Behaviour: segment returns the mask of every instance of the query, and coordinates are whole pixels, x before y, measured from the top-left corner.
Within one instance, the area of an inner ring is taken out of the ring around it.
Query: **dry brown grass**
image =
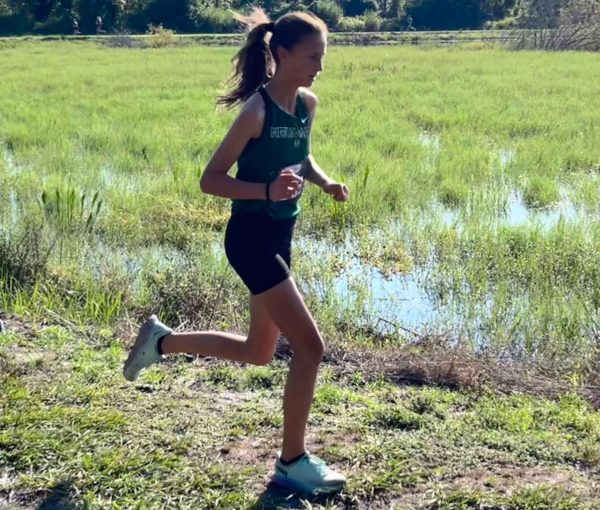
[[[543,363],[535,363],[477,355],[462,347],[450,346],[447,337],[440,335],[427,335],[401,347],[390,347],[374,349],[341,347],[334,343],[325,354],[324,362],[341,375],[359,371],[368,379],[383,377],[398,384],[439,386],[454,389],[477,391],[492,390],[504,394],[521,393],[555,399],[569,392],[580,394],[594,409],[600,409],[600,348],[589,364],[589,369],[579,377],[577,384],[568,379],[566,374],[558,367]],[[17,317],[0,311],[0,318],[8,330],[30,338],[34,337],[37,329],[45,327],[46,323],[38,324],[33,321]],[[119,337],[133,339],[137,330],[131,321],[122,321],[115,331]],[[291,357],[292,351],[288,343],[281,337],[277,345],[275,358],[285,360]],[[69,326],[61,322],[62,327]]]
[[[465,389],[477,391],[494,390],[503,394],[521,393],[541,396],[552,399],[573,391],[582,396],[596,409],[600,409],[600,350],[595,357],[596,362],[590,362],[591,369],[576,384],[567,379],[567,375],[557,367],[542,363],[536,364],[514,360],[479,356],[465,348],[449,346],[445,336],[423,336],[416,341],[399,348],[374,349],[356,349],[336,352],[335,348],[326,357],[326,362],[336,365],[342,373],[359,370],[368,378],[384,377],[399,384],[443,386],[452,389]]]

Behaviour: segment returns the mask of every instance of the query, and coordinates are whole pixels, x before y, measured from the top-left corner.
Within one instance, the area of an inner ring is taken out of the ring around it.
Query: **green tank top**
[[[264,126],[259,138],[251,139],[242,152],[237,162],[238,170],[235,178],[243,181],[264,183],[273,182],[284,168],[291,167],[298,175],[303,175],[306,160],[309,153],[310,127],[311,122],[307,106],[298,92],[295,115],[291,115],[283,110],[271,99],[264,85],[257,88],[265,103],[265,115]],[[242,200],[236,199],[232,201],[232,214],[236,214],[249,212],[266,214],[275,219],[291,219],[300,213],[299,199],[301,194],[293,199],[275,202],[264,200]]]

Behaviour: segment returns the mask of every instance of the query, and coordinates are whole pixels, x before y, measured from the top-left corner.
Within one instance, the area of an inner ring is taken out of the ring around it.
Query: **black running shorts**
[[[291,244],[296,218],[280,220],[274,219],[264,214],[256,213],[239,213],[232,215],[228,223],[225,236],[225,249],[228,260],[234,269],[241,278],[252,294],[259,294],[268,290],[288,278],[291,266]]]

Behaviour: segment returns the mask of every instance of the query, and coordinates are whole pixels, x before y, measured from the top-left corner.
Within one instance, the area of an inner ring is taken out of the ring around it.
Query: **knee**
[[[259,365],[263,366],[269,364],[273,357],[275,349],[276,337],[272,341],[264,342],[257,342],[248,337],[246,344],[245,361],[254,365]]]
[[[250,353],[248,361],[254,365],[263,366],[268,365],[271,361],[275,352],[271,351],[272,352],[264,351],[258,351]]]
[[[295,343],[300,346],[294,349],[294,356],[311,365],[317,365],[321,363],[324,355],[324,343],[320,335],[317,335],[312,338],[307,339],[303,342]]]

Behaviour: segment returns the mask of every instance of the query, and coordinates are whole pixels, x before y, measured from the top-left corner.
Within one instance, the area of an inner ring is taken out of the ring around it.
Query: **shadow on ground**
[[[65,480],[58,483],[51,488],[49,492],[43,500],[41,500],[35,510],[71,510],[77,508],[76,502],[72,497],[72,480]]]
[[[321,495],[299,494],[270,483],[265,489],[263,493],[259,495],[256,501],[247,508],[247,510],[265,510],[296,509],[307,508],[307,504],[325,506],[342,502],[345,498],[339,493],[328,495]]]

